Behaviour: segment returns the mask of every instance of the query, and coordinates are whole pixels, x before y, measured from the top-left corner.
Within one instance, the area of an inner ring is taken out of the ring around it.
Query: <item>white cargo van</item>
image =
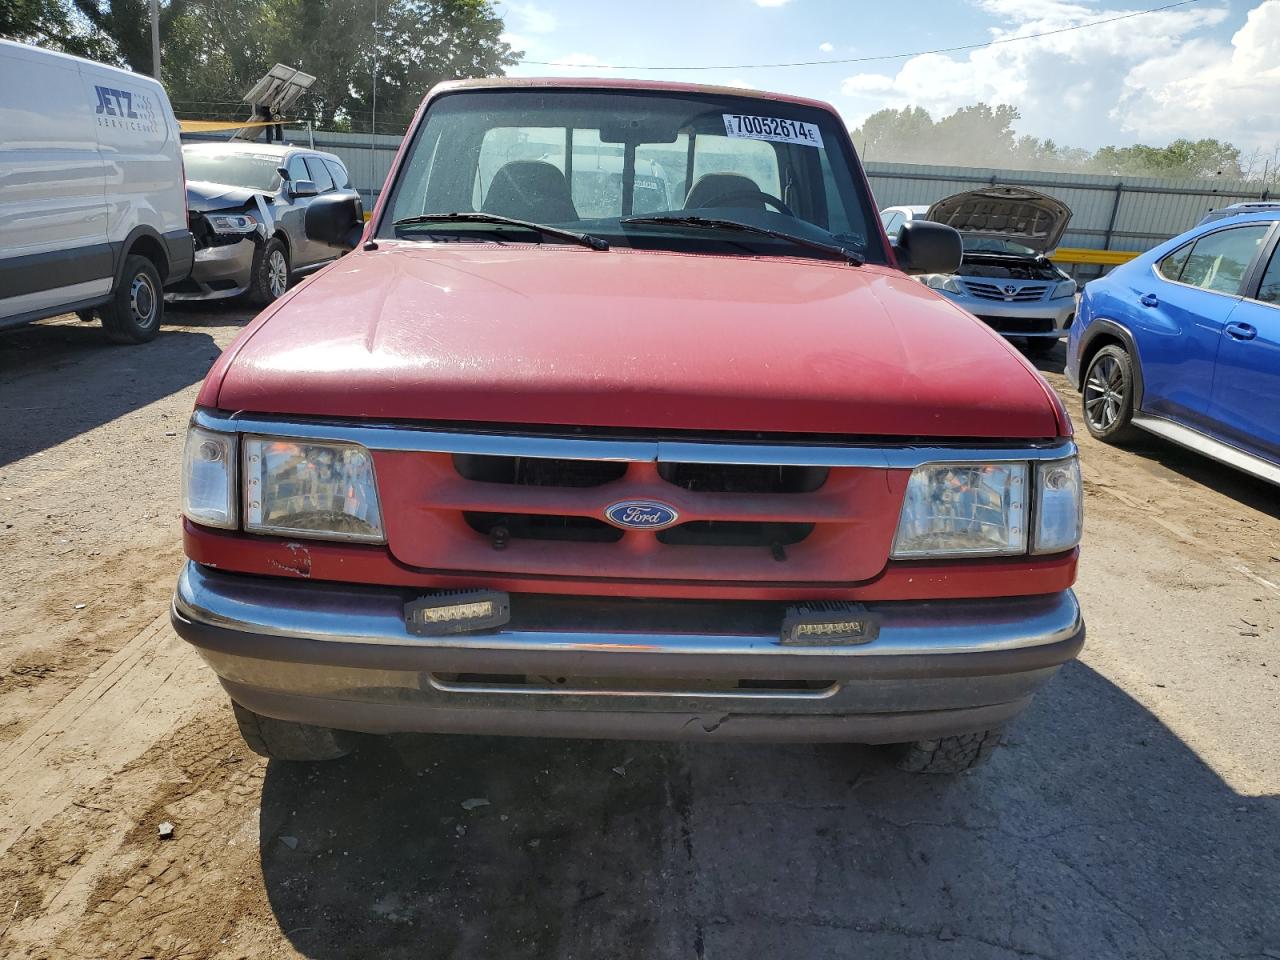
[[[109,337],[118,342],[149,341],[159,329],[164,307],[163,287],[186,278],[192,264],[193,248],[187,220],[179,128],[162,86],[150,77],[0,39],[0,328],[67,312],[97,312]]]

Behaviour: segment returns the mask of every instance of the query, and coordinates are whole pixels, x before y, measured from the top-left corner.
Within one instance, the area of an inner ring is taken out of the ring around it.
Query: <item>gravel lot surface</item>
[[[988,768],[955,780],[900,775],[868,748],[390,737],[336,764],[296,768],[260,760],[241,744],[221,689],[167,625],[168,600],[179,564],[178,465],[184,428],[200,378],[250,314],[213,307],[176,313],[158,340],[140,347],[108,347],[99,329],[65,318],[0,334],[0,846],[0,956],[8,958],[620,958],[1157,958],[1280,957],[1280,496],[1276,490],[1160,442],[1122,452],[1081,437],[1088,515],[1079,593],[1091,632],[1083,655],[1039,696]],[[1062,352],[1041,366],[1074,411],[1079,403],[1061,379]]]

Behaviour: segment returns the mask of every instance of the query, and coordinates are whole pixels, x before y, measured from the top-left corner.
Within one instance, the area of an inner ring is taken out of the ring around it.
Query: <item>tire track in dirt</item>
[[[167,612],[158,617],[15,740],[0,750],[0,767],[8,771],[7,782],[0,791],[0,856],[22,836],[65,808],[78,793],[111,775],[198,711],[206,709],[215,701],[217,687],[195,654],[171,630]]]

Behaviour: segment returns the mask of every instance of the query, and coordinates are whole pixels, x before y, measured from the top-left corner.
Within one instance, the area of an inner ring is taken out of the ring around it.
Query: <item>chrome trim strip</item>
[[[777,466],[850,467],[910,469],[922,464],[943,462],[976,463],[1059,460],[1076,455],[1076,444],[1066,439],[987,446],[980,444],[885,445],[755,444],[724,442],[625,440],[458,431],[429,430],[408,425],[301,419],[283,419],[196,409],[191,423],[213,431],[261,434],[286,439],[354,442],[373,450],[636,462],[682,462],[687,463]]]
[[[404,623],[404,591],[398,588],[352,587],[339,584],[310,584],[276,578],[225,574],[188,561],[180,576],[172,604],[177,613],[188,620],[252,634],[371,645],[385,645],[454,650],[617,654],[620,660],[637,655],[721,654],[762,656],[760,676],[768,677],[767,657],[812,657],[837,662],[889,654],[972,653],[1015,649],[1059,642],[1077,634],[1083,621],[1072,591],[1042,596],[980,600],[868,603],[881,622],[876,640],[855,646],[802,646],[781,644],[781,617],[775,633],[732,632],[735,603],[725,602],[725,632],[633,631],[583,627],[579,622],[556,629],[521,629],[515,609],[512,624],[492,632],[433,637],[409,634]]]
[[[1210,437],[1194,429],[1163,418],[1150,415],[1132,416],[1131,424],[1193,451],[1270,483],[1280,485],[1280,466],[1219,440]]]

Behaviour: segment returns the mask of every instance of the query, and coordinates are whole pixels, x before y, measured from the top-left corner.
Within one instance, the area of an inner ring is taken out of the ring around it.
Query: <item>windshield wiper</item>
[[[711,218],[693,215],[683,216],[660,216],[636,216],[625,218],[620,221],[623,225],[652,224],[687,226],[702,228],[733,230],[758,234],[787,241],[801,247],[807,248],[846,260],[850,265],[861,266],[866,262],[862,254],[835,243],[829,243],[798,236],[782,231],[729,219]]]
[[[545,236],[561,238],[600,251],[609,250],[609,245],[606,240],[587,234],[494,214],[475,212],[455,212],[449,213],[419,215],[400,219],[393,221],[394,227],[439,223],[486,223],[512,226],[537,232]]]

